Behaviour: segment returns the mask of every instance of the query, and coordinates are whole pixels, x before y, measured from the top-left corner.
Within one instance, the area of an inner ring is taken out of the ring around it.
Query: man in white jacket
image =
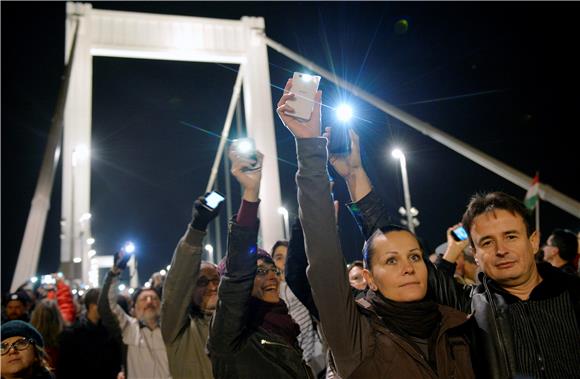
[[[127,345],[127,379],[166,378],[171,378],[169,371],[168,359],[166,349],[159,324],[161,303],[159,294],[153,288],[142,288],[135,291],[133,298],[132,316],[128,315],[117,303],[117,295],[115,290],[118,282],[118,277],[124,267],[118,268],[116,264],[108,273],[103,286],[102,296],[99,300],[99,311],[112,313],[121,330],[123,343]]]

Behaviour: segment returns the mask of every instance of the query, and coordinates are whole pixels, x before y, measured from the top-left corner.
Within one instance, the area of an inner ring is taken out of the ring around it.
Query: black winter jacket
[[[219,301],[210,330],[208,346],[212,363],[214,377],[226,379],[245,378],[251,379],[268,378],[310,378],[312,374],[310,369],[302,359],[302,351],[297,346],[291,346],[280,336],[271,333],[261,328],[252,328],[249,318],[250,312],[249,305],[257,266],[256,247],[258,228],[246,228],[231,222],[228,239],[228,252],[226,260],[226,273],[222,279],[219,289]]]

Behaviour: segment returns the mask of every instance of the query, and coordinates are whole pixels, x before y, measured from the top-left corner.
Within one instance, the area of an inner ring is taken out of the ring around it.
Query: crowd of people
[[[287,82],[276,112],[295,139],[298,165],[296,177],[299,211],[288,240],[279,240],[267,251],[258,246],[260,193],[263,157],[258,150],[252,156],[230,148],[231,172],[243,190],[239,212],[229,221],[227,255],[218,265],[201,259],[207,226],[219,215],[221,204],[211,208],[203,195],[194,201],[191,219],[175,249],[167,277],[154,276],[147,287],[135,289],[130,299],[117,293],[119,277],[127,265],[121,251],[100,287],[74,294],[65,278],[55,274],[52,287],[22,288],[4,298],[1,331],[1,378],[175,378],[580,378],[580,278],[578,272],[578,236],[566,229],[553,230],[543,247],[529,212],[520,200],[501,192],[477,194],[470,199],[460,224],[447,228],[446,243],[431,257],[413,231],[393,223],[361,162],[359,136],[349,129],[351,148],[346,154],[328,154],[327,143],[333,131],[327,127],[321,135],[321,92],[317,93],[309,121],[292,116],[292,79]],[[358,260],[346,264],[341,248],[335,203],[328,171],[328,164],[347,184],[352,203],[346,204],[366,241]],[[470,238],[458,241],[451,233],[461,224]]]

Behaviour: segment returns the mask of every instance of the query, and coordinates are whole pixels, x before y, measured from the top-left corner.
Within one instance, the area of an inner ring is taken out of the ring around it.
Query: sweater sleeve
[[[193,293],[200,269],[202,250],[202,241],[206,234],[205,232],[199,231],[189,226],[185,234],[179,241],[174,253],[164,286],[162,303],[161,308],[161,330],[165,344],[172,344],[180,334],[189,324],[189,308],[191,304]]]
[[[242,347],[249,309],[249,303],[253,286],[257,261],[257,246],[258,222],[254,228],[243,227],[232,221],[229,230],[226,263],[226,274],[222,277],[218,293],[218,303],[210,330],[210,335],[208,346],[212,359],[232,359],[233,355]],[[217,377],[227,377],[224,373],[213,373]],[[221,365],[214,365],[214,369],[220,369]]]
[[[344,260],[335,223],[334,210],[326,165],[327,155],[325,138],[311,138],[307,139],[296,139],[299,168],[297,174],[299,212],[304,231],[305,245],[309,264],[307,272],[314,299],[320,315],[321,324],[334,358],[338,371],[342,377],[349,377],[367,355],[368,338],[372,338],[372,331],[368,320],[359,313],[350,289]]]

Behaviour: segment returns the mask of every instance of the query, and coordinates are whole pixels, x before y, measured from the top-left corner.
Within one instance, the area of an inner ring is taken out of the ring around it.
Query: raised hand
[[[286,111],[290,113],[294,111],[291,106],[286,103],[287,101],[295,96],[291,91],[292,83],[292,79],[289,79],[285,86],[283,95],[278,102],[276,111],[282,122],[294,136],[297,139],[312,138],[320,136],[321,114],[321,105],[322,91],[317,92],[314,99],[315,102],[313,111],[310,120],[306,121],[302,121],[290,115],[286,114]]]
[[[213,209],[208,207],[204,196],[199,196],[194,203],[192,213],[192,219],[191,224],[194,229],[201,231],[205,231],[210,222],[217,217],[223,205],[223,201],[219,203],[219,205]]]
[[[252,160],[241,154],[234,148],[230,147],[229,153],[229,157],[232,163],[231,169],[231,173],[244,189],[243,197],[245,200],[254,202],[258,200],[259,193],[262,174],[263,154],[257,150],[256,153],[257,161]]]
[[[449,262],[455,263],[459,256],[467,246],[469,242],[469,240],[458,241],[454,239],[450,232],[463,224],[459,223],[455,225],[448,228],[446,233],[447,237],[447,248],[444,254],[443,258]]]
[[[359,136],[349,127],[348,132],[350,136],[351,146],[351,150],[349,154],[331,154],[329,157],[329,161],[340,176],[347,180],[358,172],[363,170],[360,153]],[[325,128],[324,136],[330,141],[330,135],[332,132],[331,128]]]

